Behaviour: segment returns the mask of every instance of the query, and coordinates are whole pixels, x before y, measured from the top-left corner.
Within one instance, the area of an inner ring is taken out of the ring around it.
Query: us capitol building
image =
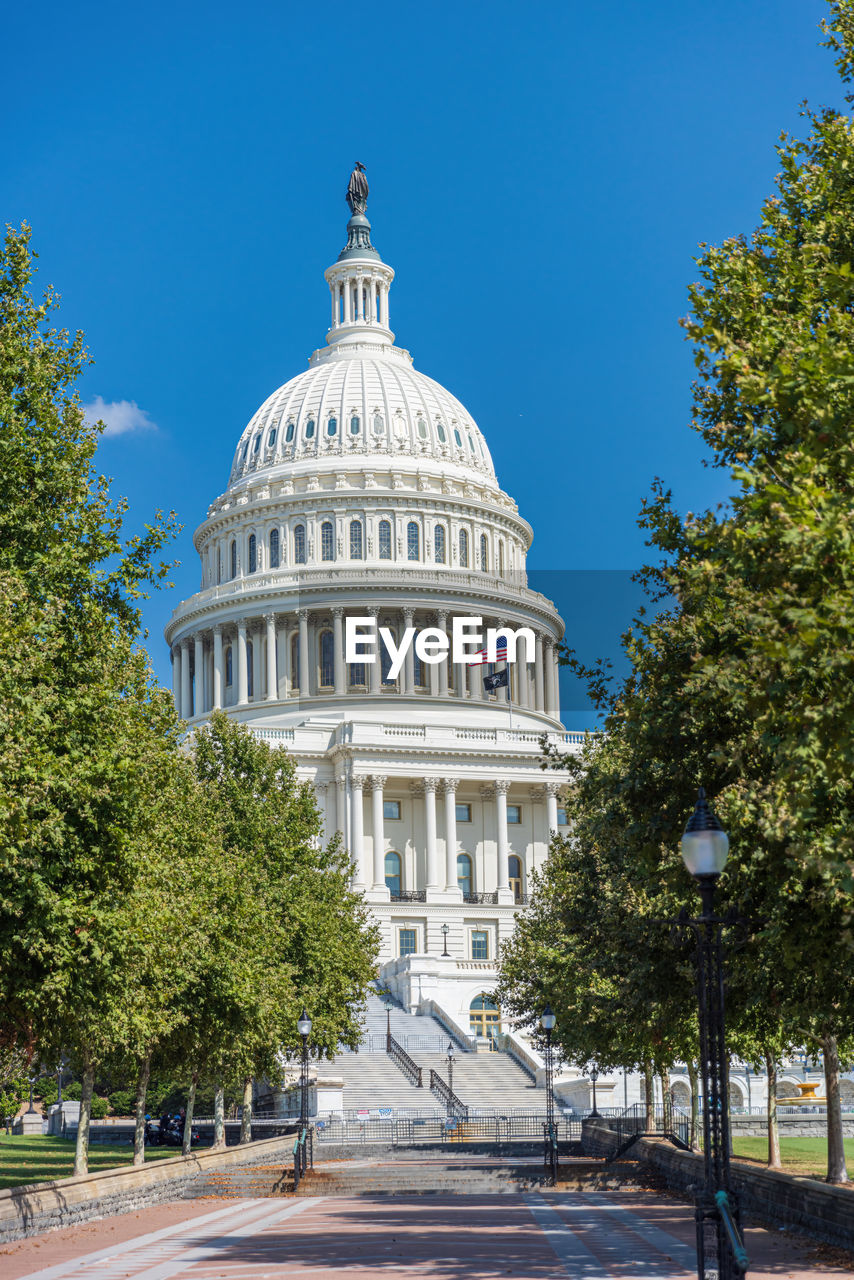
[[[350,181],[347,244],[326,272],[331,314],[325,347],[314,352],[306,369],[271,394],[250,420],[237,443],[226,491],[212,503],[193,540],[201,561],[201,590],[176,607],[165,633],[171,649],[175,701],[192,728],[219,707],[268,742],[287,748],[316,792],[327,838],[339,830],[354,862],[353,887],[363,891],[382,929],[381,978],[410,1011],[431,1012],[468,1034],[490,1037],[503,1026],[492,997],[498,950],[527,896],[530,872],[545,860],[551,833],[562,826],[561,774],[540,769],[542,734],[565,751],[583,736],[564,732],[559,716],[557,645],[565,630],[553,603],[528,587],[525,566],[533,531],[499,483],[485,438],[464,405],[438,383],[414,368],[411,354],[394,343],[388,300],[394,273],[372,245],[365,176],[358,167]],[[510,692],[484,693],[485,665],[425,664],[410,649],[400,674],[392,681],[387,656],[375,664],[345,662],[344,626],[347,616],[373,617],[399,639],[405,627],[437,626],[450,633],[454,616],[480,616],[486,626],[531,627],[536,637],[534,662],[509,666]]]

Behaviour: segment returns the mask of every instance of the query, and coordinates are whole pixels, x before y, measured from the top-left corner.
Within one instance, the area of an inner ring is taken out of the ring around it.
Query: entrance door
[[[493,1041],[500,1028],[500,1008],[488,995],[482,994],[474,998],[470,1006],[470,1030],[472,1035]]]

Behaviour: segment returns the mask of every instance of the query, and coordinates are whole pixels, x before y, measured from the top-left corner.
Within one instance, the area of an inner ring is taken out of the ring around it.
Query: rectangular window
[[[471,958],[474,960],[485,960],[489,959],[488,946],[488,935],[487,931],[474,930],[471,934]]]
[[[383,817],[387,820],[400,820],[401,816],[401,802],[397,800],[383,800]]]
[[[457,803],[455,807],[456,811],[456,822],[471,822],[471,805],[467,803]]]
[[[564,807],[558,807],[557,812],[557,821],[559,826],[564,826],[568,825],[567,821],[566,810]]]
[[[507,806],[507,823],[517,825],[521,823],[522,819],[521,805],[509,804]]]
[[[417,947],[417,937],[416,930],[411,928],[401,928],[399,931],[399,952],[400,956],[404,956],[416,953]]]

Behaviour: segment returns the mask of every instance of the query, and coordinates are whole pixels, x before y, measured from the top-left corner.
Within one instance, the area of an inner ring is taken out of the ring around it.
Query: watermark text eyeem
[[[430,665],[439,664],[449,656],[454,664],[472,664],[498,661],[531,663],[535,661],[535,635],[531,628],[490,627],[482,632],[483,617],[473,616],[453,617],[451,634],[438,627],[417,628],[411,625],[405,628],[398,643],[393,631],[386,627],[377,625],[376,617],[347,617],[345,624],[345,662],[349,664],[376,663],[381,641],[390,659],[388,678],[394,680],[402,669],[407,654],[414,645],[414,653],[423,662]]]

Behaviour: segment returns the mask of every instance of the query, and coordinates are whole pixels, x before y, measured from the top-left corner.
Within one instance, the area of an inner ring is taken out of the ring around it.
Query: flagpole
[[[509,727],[511,732],[513,727],[512,712],[511,679],[511,674],[509,665],[506,661],[505,666],[507,673],[507,694],[509,717]]]

